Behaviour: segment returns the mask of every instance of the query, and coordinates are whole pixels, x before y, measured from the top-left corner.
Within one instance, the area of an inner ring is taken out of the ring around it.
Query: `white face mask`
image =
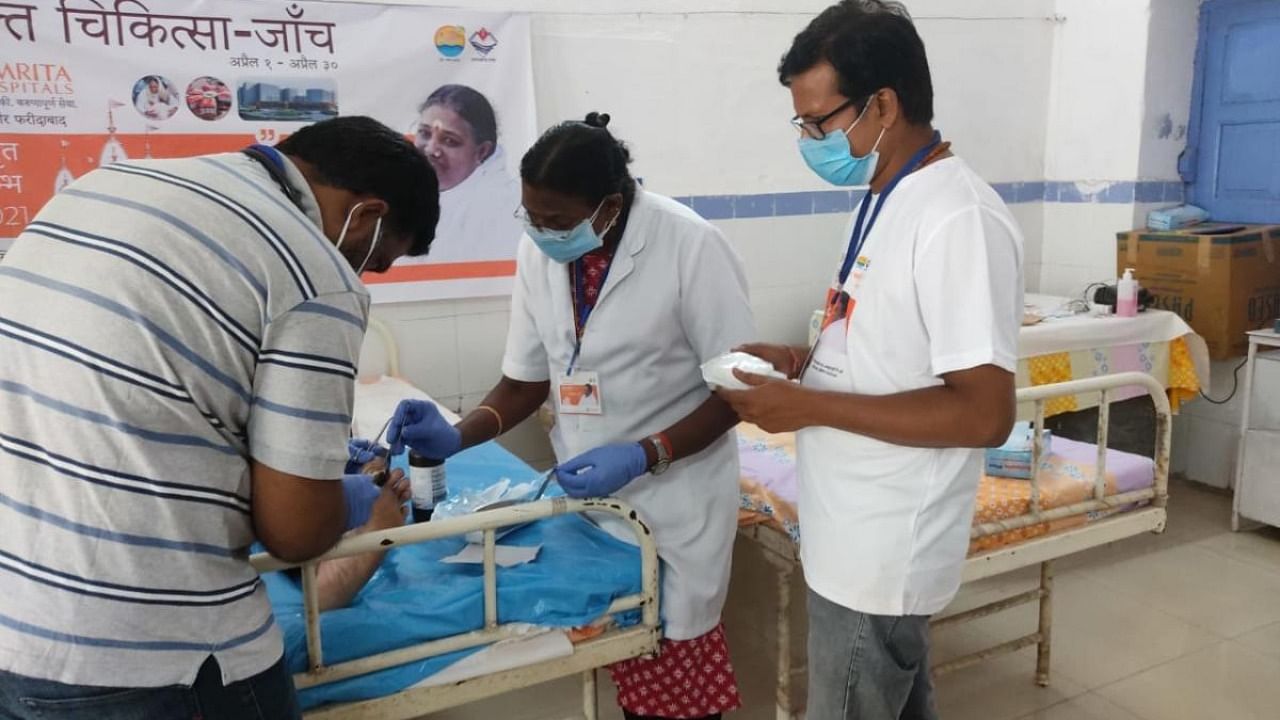
[[[381,238],[382,219],[380,216],[376,221],[373,239],[366,255],[359,267],[354,270],[357,275],[361,275],[368,263]],[[335,244],[335,249],[340,250],[344,242],[350,225],[355,212],[362,207],[365,203],[359,203],[353,206],[347,215],[337,241]]]

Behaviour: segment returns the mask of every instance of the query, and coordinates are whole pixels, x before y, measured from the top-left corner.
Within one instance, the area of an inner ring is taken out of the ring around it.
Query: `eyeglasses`
[[[513,217],[522,223],[540,230],[545,230],[546,228],[538,222],[533,219],[523,205],[519,205],[513,212]]]
[[[805,120],[799,115],[792,118],[790,122],[803,135],[816,140],[823,140],[828,134],[822,127],[829,119],[855,104],[853,100],[847,100],[830,112],[815,120]]]
[[[585,220],[589,222],[594,223],[597,216],[603,206],[603,200],[593,213],[588,217],[573,223],[567,227],[551,227],[539,220],[535,220],[529,213],[527,209],[522,205],[517,206],[513,213],[513,217],[519,221],[530,225],[539,230],[548,231],[554,233],[567,233],[571,231]]]
[[[538,230],[547,232],[552,234],[557,233],[567,233],[573,228],[557,228],[549,227],[541,221],[535,220],[522,205],[514,209],[513,216],[519,221]]]

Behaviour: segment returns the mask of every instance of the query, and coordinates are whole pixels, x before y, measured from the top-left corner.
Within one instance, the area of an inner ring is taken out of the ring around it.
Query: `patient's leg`
[[[365,554],[320,562],[317,572],[317,585],[320,611],[347,607],[376,571],[384,556],[385,552],[373,552]],[[365,525],[353,531],[353,535],[404,526],[407,510],[404,504],[410,499],[411,493],[409,481],[400,470],[393,470],[374,505],[370,518]]]

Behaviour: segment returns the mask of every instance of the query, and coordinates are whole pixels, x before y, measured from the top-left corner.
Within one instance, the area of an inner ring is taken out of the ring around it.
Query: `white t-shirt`
[[[601,415],[559,414],[551,439],[560,462],[611,442],[635,442],[662,431],[695,410],[711,395],[700,373],[700,364],[756,337],[743,264],[718,229],[686,207],[664,197],[639,189],[609,273],[585,330],[576,370],[598,373]],[[651,527],[664,566],[662,604],[665,637],[675,640],[696,638],[716,628],[727,591],[737,519],[739,467],[735,435],[730,431],[697,455],[675,461],[662,476],[644,475],[617,492]],[[568,268],[551,260],[526,236],[521,240],[510,327],[503,366],[505,376],[525,382],[551,381],[553,399],[575,351],[575,324]],[[601,524],[621,540],[635,542],[631,528],[602,519]]]
[[[1022,236],[1001,198],[961,159],[943,159],[905,177],[887,199],[843,289],[853,298],[848,318],[831,323],[821,335],[803,383],[811,388],[880,396],[942,385],[941,375],[991,364],[1015,372],[1017,343],[1023,306]],[[982,454],[974,449],[927,449],[903,447],[829,428],[809,428],[798,433],[799,506],[804,566],[808,585],[823,598],[857,611],[881,615],[929,615],[944,609],[958,589],[968,544]]]

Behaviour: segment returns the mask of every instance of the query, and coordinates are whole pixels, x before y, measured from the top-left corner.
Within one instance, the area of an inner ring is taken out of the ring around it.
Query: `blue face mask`
[[[603,205],[603,200],[592,215],[570,230],[552,230],[540,228],[525,219],[525,231],[542,252],[558,263],[565,264],[575,261],[584,255],[603,246],[603,235],[607,234],[616,222],[616,217],[608,223],[601,234],[597,234],[594,229],[594,223]]]
[[[869,100],[859,117],[843,132],[829,132],[821,141],[807,136],[799,139],[799,149],[806,163],[821,178],[834,185],[843,187],[868,185],[873,177],[878,164],[878,145],[884,134],[883,130],[869,154],[859,157],[853,156],[847,136],[865,115],[870,106]]]

